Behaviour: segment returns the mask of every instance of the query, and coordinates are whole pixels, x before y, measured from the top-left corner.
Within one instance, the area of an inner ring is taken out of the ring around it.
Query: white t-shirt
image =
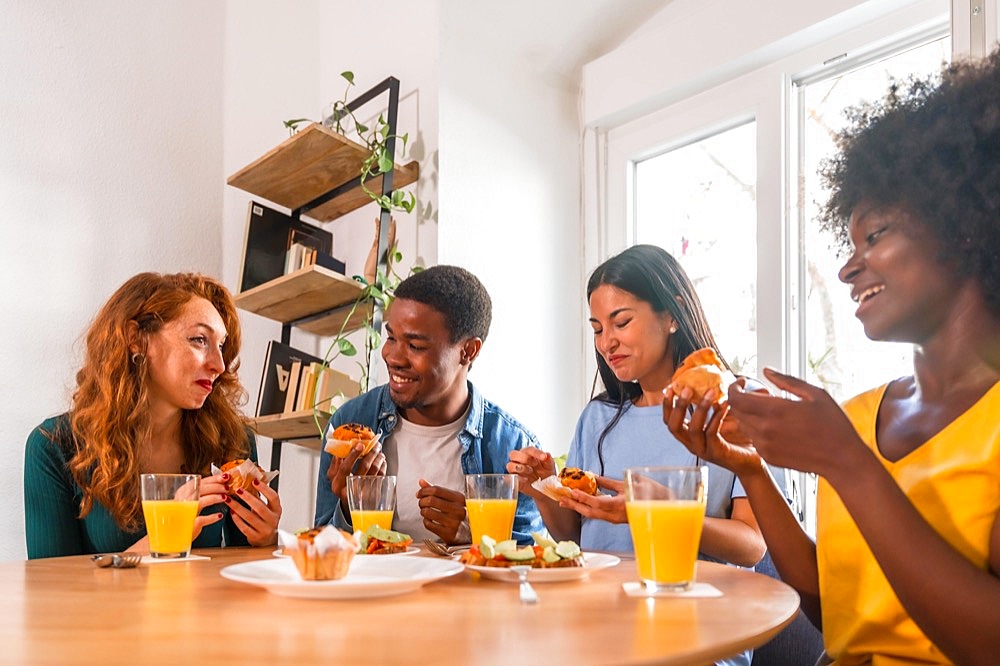
[[[441,426],[426,426],[418,425],[401,418],[384,446],[387,463],[387,474],[397,476],[397,494],[396,515],[392,529],[408,534],[417,542],[427,538],[439,540],[437,536],[424,527],[416,496],[420,487],[418,482],[421,478],[434,485],[465,494],[465,476],[461,464],[462,448],[457,436],[464,426],[468,416],[467,412],[454,422]],[[459,530],[458,536],[468,535],[467,520]]]

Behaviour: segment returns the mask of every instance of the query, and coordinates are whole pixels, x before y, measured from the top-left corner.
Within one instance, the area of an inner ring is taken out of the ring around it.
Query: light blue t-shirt
[[[624,479],[624,468],[639,466],[684,466],[707,465],[709,469],[706,515],[710,517],[730,518],[733,498],[747,496],[737,477],[726,469],[700,460],[673,436],[663,422],[661,406],[639,407],[629,404],[616,425],[606,436],[602,448],[604,465],[602,470],[597,448],[600,434],[615,415],[617,406],[594,400],[586,405],[578,421],[566,464],[619,480]],[[628,524],[614,524],[601,520],[582,517],[580,547],[585,550],[632,552],[633,546]],[[714,559],[699,553],[699,558],[709,560]]]

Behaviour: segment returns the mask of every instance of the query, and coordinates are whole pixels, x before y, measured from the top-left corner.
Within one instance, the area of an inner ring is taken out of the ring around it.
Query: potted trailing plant
[[[361,186],[365,193],[383,209],[411,212],[415,205],[415,195],[411,192],[395,190],[388,195],[383,195],[372,190],[365,184],[368,179],[390,172],[394,164],[394,158],[389,149],[390,139],[399,140],[401,144],[401,152],[405,153],[408,137],[408,132],[401,135],[390,133],[390,128],[382,113],[371,127],[359,121],[348,105],[348,94],[354,85],[354,74],[350,71],[343,71],[340,76],[347,82],[343,97],[331,103],[331,114],[323,119],[323,123],[346,137],[352,131],[369,151],[368,157],[362,162],[360,172]],[[308,118],[299,118],[282,121],[284,125],[289,131],[290,135],[296,133],[300,124],[316,122]]]
[[[382,113],[370,127],[358,120],[348,103],[348,95],[355,84],[353,71],[345,71],[340,74],[347,84],[342,98],[331,103],[330,112],[323,120],[323,124],[345,136],[352,132],[369,151],[360,168],[360,184],[363,190],[382,210],[411,212],[415,206],[415,194],[397,189],[386,195],[373,191],[365,182],[393,170],[394,156],[390,150],[396,140],[401,141],[401,152],[405,153],[409,134],[393,134]],[[335,358],[357,356],[358,350],[348,337],[347,326],[358,310],[372,303],[384,310],[390,305],[396,285],[402,280],[393,268],[403,257],[394,244],[394,222],[391,222],[385,270],[377,269],[377,255],[378,227],[376,227],[376,237],[364,276],[353,276],[364,287],[352,305],[339,331],[334,335],[323,359],[323,366],[328,368]],[[381,346],[381,331],[374,327],[370,311],[365,316],[361,329],[364,333],[364,359],[357,362],[361,370],[360,388],[363,393],[368,388],[371,354]],[[322,422],[323,413],[320,409],[320,401],[313,404],[313,416],[319,435],[323,437],[326,424]],[[315,122],[307,117],[282,121],[291,134],[295,134],[301,124]],[[336,409],[331,400],[329,406],[331,413]],[[415,266],[412,271],[421,270]]]

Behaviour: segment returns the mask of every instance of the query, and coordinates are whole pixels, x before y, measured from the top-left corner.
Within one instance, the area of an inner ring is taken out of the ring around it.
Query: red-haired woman
[[[84,365],[77,373],[71,411],[44,421],[27,439],[24,473],[26,543],[28,558],[147,549],[139,486],[140,473],[201,473],[199,513],[195,526],[194,548],[230,545],[264,546],[275,543],[281,507],[277,493],[263,483],[257,486],[260,496],[236,489],[238,501],[231,498],[227,474],[210,475],[210,464],[257,456],[255,443],[238,409],[246,394],[237,377],[240,326],[232,296],[221,283],[202,275],[141,273],[126,281],[100,310],[87,332]]]

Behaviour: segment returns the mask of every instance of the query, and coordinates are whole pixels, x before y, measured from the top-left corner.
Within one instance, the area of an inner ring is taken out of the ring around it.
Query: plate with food
[[[530,581],[539,583],[572,581],[587,578],[592,571],[614,566],[620,563],[620,558],[610,554],[582,552],[577,544],[571,541],[554,542],[543,534],[533,532],[534,546],[519,546],[512,540],[498,542],[485,535],[479,544],[457,556],[457,560],[463,563],[466,569],[490,579],[511,582],[520,582],[517,574],[509,569],[512,565],[530,565],[532,570],[527,574]]]
[[[360,544],[359,554],[364,555],[386,556],[401,555],[411,555],[419,552],[419,548],[412,546],[412,538],[408,535],[400,532],[382,528],[378,525],[372,525],[364,532],[358,532],[357,537]]]
[[[403,594],[414,591],[426,584],[462,572],[462,564],[450,560],[419,557],[397,558],[373,557],[358,557],[353,559],[345,576],[339,579],[317,580],[304,580],[292,559],[285,557],[239,563],[222,568],[220,574],[229,580],[261,587],[278,596],[314,599],[351,599],[381,597]]]
[[[420,548],[413,546],[408,546],[402,551],[387,553],[367,553],[361,552],[357,554],[361,556],[373,555],[377,557],[383,557],[404,556],[413,555],[420,552]],[[291,556],[283,552],[283,549],[279,548],[272,552],[272,556],[278,558],[287,558]]]

